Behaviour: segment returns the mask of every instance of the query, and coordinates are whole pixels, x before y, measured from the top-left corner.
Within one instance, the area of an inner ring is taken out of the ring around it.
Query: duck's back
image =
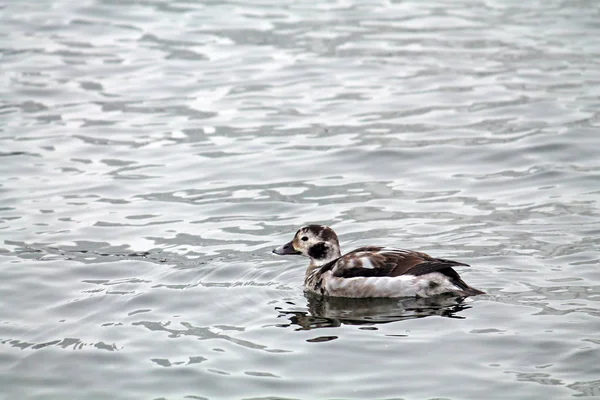
[[[415,296],[426,297],[449,292],[465,296],[484,293],[467,285],[452,267],[469,265],[451,260],[433,258],[424,253],[401,249],[373,246],[369,246],[356,249],[325,265],[306,278],[307,289],[324,295],[346,297],[396,297]]]

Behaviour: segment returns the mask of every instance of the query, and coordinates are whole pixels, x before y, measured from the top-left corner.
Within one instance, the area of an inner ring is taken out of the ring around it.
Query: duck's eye
[[[307,241],[308,239],[309,238],[305,236],[300,239],[303,241]]]

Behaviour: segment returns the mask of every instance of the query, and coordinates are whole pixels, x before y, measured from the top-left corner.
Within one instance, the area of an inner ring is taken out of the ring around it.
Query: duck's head
[[[308,225],[299,229],[295,235],[293,240],[273,250],[273,253],[280,255],[291,255],[289,254],[303,255],[311,259],[311,265],[316,266],[320,266],[338,258],[341,256],[338,238],[335,232],[329,227],[321,225]]]

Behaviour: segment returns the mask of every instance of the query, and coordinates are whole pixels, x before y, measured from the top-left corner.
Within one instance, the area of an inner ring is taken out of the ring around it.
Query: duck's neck
[[[341,254],[338,248],[332,251],[328,254],[326,258],[320,259],[311,259],[310,263],[307,269],[306,274],[307,276],[318,271],[322,267],[327,264],[341,257]]]

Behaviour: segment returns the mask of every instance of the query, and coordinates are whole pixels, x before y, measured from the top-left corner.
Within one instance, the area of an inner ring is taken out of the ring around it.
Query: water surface
[[[600,6],[595,1],[323,1],[318,3],[285,1],[23,1],[9,0],[0,5],[0,180],[0,397],[8,399],[182,399],[319,398],[352,399],[550,399],[600,396],[600,276],[599,265],[600,234]],[[301,285],[307,260],[269,254],[305,223],[328,223],[339,233],[345,251],[368,243],[405,247],[472,264],[460,271],[465,281],[489,294],[468,299],[326,300],[304,296]]]

